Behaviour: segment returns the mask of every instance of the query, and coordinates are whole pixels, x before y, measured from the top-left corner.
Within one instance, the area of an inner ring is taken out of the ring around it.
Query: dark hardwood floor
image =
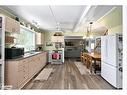
[[[78,69],[74,63],[75,60],[66,60],[64,64],[60,65],[53,64],[49,64],[44,68],[53,68],[53,71],[49,77],[48,80],[36,81],[33,79],[27,84],[25,85],[23,89],[112,89],[110,90],[114,89],[116,88],[114,88],[109,84],[99,75],[91,74],[87,71],[88,72],[84,75],[81,75]]]

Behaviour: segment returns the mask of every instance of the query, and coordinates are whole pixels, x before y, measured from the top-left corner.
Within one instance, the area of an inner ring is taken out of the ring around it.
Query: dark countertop
[[[5,61],[17,61],[27,58],[37,55],[48,51],[36,51],[38,52],[25,53],[24,56],[18,58],[12,59],[5,59]]]

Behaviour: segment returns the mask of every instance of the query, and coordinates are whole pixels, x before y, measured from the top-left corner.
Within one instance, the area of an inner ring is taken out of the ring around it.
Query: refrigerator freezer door
[[[116,36],[104,36],[102,37],[101,38],[101,60],[104,62],[116,67],[117,66],[116,62],[117,64],[116,59],[116,47],[117,49],[116,42]]]
[[[116,77],[117,79],[117,73],[116,75],[117,68],[114,67],[107,64],[103,62],[102,63],[101,76],[112,85],[115,87],[117,87],[117,82]]]
[[[106,63],[107,63],[114,66],[118,66],[117,62],[116,61],[117,59],[116,56],[117,58],[116,53],[116,47],[117,49],[116,40],[116,36],[107,36],[107,56]]]

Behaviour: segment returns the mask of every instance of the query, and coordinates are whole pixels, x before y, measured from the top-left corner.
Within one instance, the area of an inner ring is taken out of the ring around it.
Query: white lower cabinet
[[[32,78],[46,65],[47,61],[47,52],[43,52],[43,53],[38,54],[30,57],[18,60],[6,61],[5,72],[5,85],[12,86],[12,89],[20,89]]]

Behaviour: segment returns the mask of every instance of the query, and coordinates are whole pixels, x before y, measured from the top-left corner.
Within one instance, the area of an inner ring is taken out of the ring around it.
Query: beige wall
[[[46,46],[47,41],[48,43],[52,43],[51,38],[55,33],[56,32],[46,32],[44,33],[45,39],[44,46],[44,50],[51,50],[55,49],[55,46],[53,42],[53,46]],[[63,32],[64,36],[82,36],[84,34],[82,32],[78,33],[70,32],[64,32],[64,34]]]
[[[101,18],[96,22],[94,22],[95,27],[97,22],[99,24],[98,28],[97,28],[91,31],[94,33],[94,36],[98,36],[104,34],[104,33],[108,28],[108,33],[110,35],[112,35],[116,33],[122,33],[123,29],[122,28],[122,7],[115,7],[117,8],[113,8],[111,11]],[[83,24],[81,25],[77,28],[78,30],[76,31],[80,32],[81,31],[85,33],[87,32],[87,29],[85,29],[86,25],[87,24]],[[100,29],[103,27],[107,28],[107,29]]]
[[[51,35],[52,36],[56,33],[54,32],[45,32],[44,35],[45,37],[44,50],[51,50],[55,49],[55,46],[53,42],[53,46],[46,46],[46,44],[47,42],[52,43],[51,39]],[[85,34],[85,32],[63,32],[63,35],[66,36],[84,36]]]
[[[116,7],[118,8],[113,9],[109,14],[105,15],[102,19],[98,20],[99,23],[107,27],[108,29],[108,34],[111,35],[115,34],[116,33],[122,33],[123,29],[122,28],[122,7]]]

